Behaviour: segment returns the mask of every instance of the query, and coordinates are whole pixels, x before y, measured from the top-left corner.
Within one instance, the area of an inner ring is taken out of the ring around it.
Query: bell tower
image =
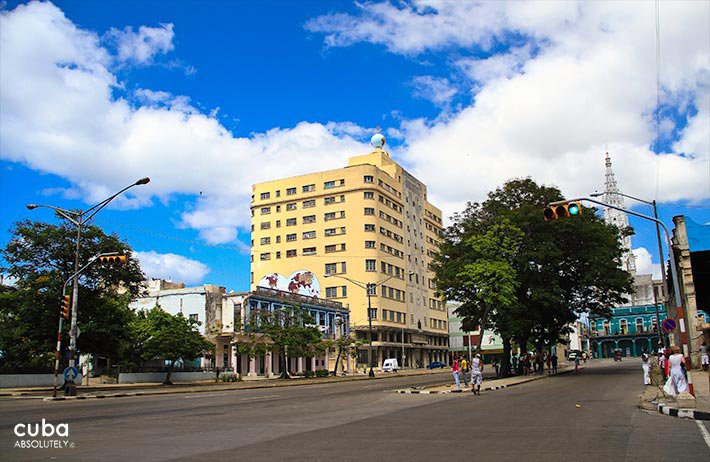
[[[608,151],[606,154],[606,164],[604,202],[624,209],[624,204],[623,197],[619,194],[619,190],[612,169],[612,165]],[[622,237],[622,243],[624,250],[624,255],[622,258],[622,268],[633,275],[636,275],[636,268],[635,257],[632,252],[631,236],[627,235]],[[622,211],[609,208],[604,209],[604,218],[606,222],[614,225],[623,230],[629,227],[628,214]]]

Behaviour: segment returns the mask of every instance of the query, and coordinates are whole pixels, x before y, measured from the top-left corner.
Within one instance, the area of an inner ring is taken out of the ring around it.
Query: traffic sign
[[[663,321],[662,326],[665,331],[669,333],[675,330],[677,325],[676,321],[675,320],[671,318],[667,318],[667,319]]]
[[[77,368],[75,367],[68,367],[64,370],[63,375],[64,377],[67,381],[74,382],[77,377],[79,376],[79,372]]]

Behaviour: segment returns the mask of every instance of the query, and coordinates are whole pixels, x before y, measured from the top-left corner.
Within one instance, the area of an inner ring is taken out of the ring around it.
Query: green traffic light
[[[569,214],[573,216],[579,214],[580,210],[579,206],[576,204],[571,204],[568,209]]]

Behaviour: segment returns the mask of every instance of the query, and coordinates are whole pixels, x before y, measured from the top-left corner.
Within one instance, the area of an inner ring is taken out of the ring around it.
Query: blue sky
[[[99,214],[97,224],[125,238],[136,251],[148,276],[248,289],[250,184],[261,181],[342,166],[349,156],[365,153],[374,127],[381,126],[393,156],[429,185],[430,198],[447,216],[513,177],[529,176],[541,183],[557,185],[570,198],[604,188],[604,151],[610,152],[621,191],[660,202],[660,217],[671,227],[673,215],[685,214],[698,223],[710,223],[709,2],[661,2],[661,120],[658,139],[654,116],[656,97],[655,22],[653,2],[418,2],[144,2],[127,7],[125,2],[6,2],[2,11],[0,49],[0,192],[4,207],[0,219],[0,245],[6,244],[12,223],[23,218],[53,220],[48,210],[28,211],[23,205],[34,202],[69,208],[85,207],[145,175],[153,179]],[[632,218],[640,270],[657,271],[655,232],[650,224]]]

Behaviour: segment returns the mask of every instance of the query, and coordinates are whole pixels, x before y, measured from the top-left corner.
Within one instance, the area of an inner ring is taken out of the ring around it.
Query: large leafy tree
[[[163,360],[168,361],[168,370],[163,384],[171,384],[171,377],[175,363],[180,360],[185,361],[191,361],[201,356],[211,354],[214,350],[214,344],[204,338],[198,330],[199,322],[193,319],[185,318],[181,312],[174,316],[157,307],[147,311],[139,311],[130,325],[130,330],[134,357],[142,363],[153,360]]]
[[[541,212],[547,203],[563,199],[559,189],[537,185],[532,179],[516,179],[489,193],[487,200],[481,203],[469,203],[465,211],[453,217],[453,223],[446,231],[435,265],[439,289],[451,300],[464,301],[460,311],[466,322],[480,322],[483,304],[473,308],[471,291],[480,287],[488,271],[491,278],[514,275],[515,281],[511,284],[488,282],[501,300],[493,300],[491,322],[503,339],[504,351],[509,352],[511,341],[515,340],[524,351],[531,340],[539,347],[557,342],[568,330],[568,326],[582,313],[608,315],[610,308],[624,301],[626,295],[632,291],[632,277],[620,268],[622,249],[617,228],[607,224],[590,209],[573,218],[544,222]],[[490,270],[491,259],[471,245],[477,242],[491,242],[500,246],[502,255],[498,265],[500,271],[504,262],[510,264],[506,271],[495,273]],[[509,247],[490,239],[492,230],[497,226],[507,232]],[[513,238],[519,231],[524,239]],[[515,287],[514,296],[510,297],[510,288]]]
[[[0,297],[0,368],[19,369],[29,367],[45,367],[50,365],[54,354],[62,286],[73,273],[76,231],[74,226],[64,221],[57,225],[26,220],[14,224],[9,242],[0,252],[6,265],[0,270],[16,281],[13,288],[3,288]],[[83,229],[80,248],[80,264],[85,264],[93,256],[107,252],[118,252],[129,256],[126,265],[106,266],[96,263],[89,267],[80,277],[78,315],[79,336],[77,345],[78,351],[113,360],[118,360],[128,340],[127,326],[133,315],[128,306],[129,301],[138,294],[144,277],[137,260],[131,257],[131,247],[114,235],[107,235],[98,227],[88,226]],[[65,336],[69,326],[65,323]],[[68,293],[72,293],[70,283]]]

